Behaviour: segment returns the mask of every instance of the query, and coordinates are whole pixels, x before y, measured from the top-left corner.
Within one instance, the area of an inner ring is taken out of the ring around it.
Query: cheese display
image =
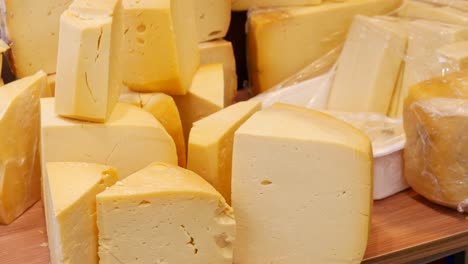
[[[232,210],[221,195],[201,177],[190,171],[169,164],[155,163],[125,179],[121,182],[111,187],[97,196],[97,216],[99,232],[99,255],[101,264],[114,263],[152,263],[231,264],[233,256],[233,243],[235,239],[235,220]]]
[[[2,168],[0,175],[0,224],[9,224],[19,216],[27,209],[40,199],[40,164],[36,160],[36,151],[39,146],[39,140],[40,120],[39,109],[40,92],[46,84],[46,76],[44,72],[39,72],[34,75],[15,81],[0,88],[0,132],[2,140],[0,142],[0,161]]]
[[[467,26],[468,24],[468,13],[449,7],[440,7],[425,3],[414,0],[407,0],[397,12],[398,16],[411,18],[418,19],[424,19],[437,21],[447,23],[464,25]]]
[[[182,125],[179,113],[176,104],[172,97],[162,93],[146,93],[128,92],[122,94],[120,97],[120,102],[129,103],[139,107],[149,112],[160,122],[174,141],[176,146],[179,166],[185,167],[186,163],[186,148]]]
[[[199,44],[200,58],[200,65],[217,64],[222,63],[224,68],[225,88],[225,105],[229,105],[233,103],[235,96],[237,92],[237,82],[238,84],[236,69],[236,63],[232,43],[221,39],[219,40],[204,42]]]
[[[355,15],[371,15],[384,14],[396,8],[401,4],[401,0],[358,0],[360,1],[326,2],[319,6],[288,8],[282,8],[253,12],[249,15],[248,28],[248,68],[251,85],[255,93],[264,92],[319,58],[342,43],[346,37],[346,33]]]
[[[112,0],[97,2],[90,0],[76,0],[71,8],[62,14],[60,22],[60,33],[55,96],[56,100],[56,112],[62,116],[88,121],[103,122],[108,118],[118,100],[121,80],[121,71],[120,56],[122,28],[117,9],[119,0]]]
[[[196,22],[198,34],[198,41],[203,42],[222,38],[226,35],[229,28],[231,16],[231,0],[196,0],[195,3],[195,12]]]
[[[87,163],[60,162],[58,163],[47,163],[43,183],[44,194],[47,196],[44,207],[46,211],[48,242],[51,264],[72,263],[84,263],[95,264],[99,263],[98,252],[98,232],[96,222],[96,195],[112,185],[118,181],[117,173],[114,169],[107,166]]]
[[[148,112],[130,104],[118,103],[106,123],[93,123],[63,118],[54,113],[55,103],[53,98],[41,99],[41,158],[43,166],[48,162],[64,162],[69,161],[95,163],[107,165],[117,168],[120,177],[124,178],[129,175],[153,162],[158,161],[176,164],[178,159],[174,142],[161,124]]]
[[[261,108],[259,102],[252,101],[237,103],[194,123],[190,133],[188,149],[188,161],[187,168],[201,176],[211,184],[217,190],[222,194],[229,204],[231,201],[231,180],[233,143],[235,131],[251,116]]]
[[[144,92],[163,92],[173,95],[185,94],[199,65],[199,55],[197,47],[198,37],[195,21],[195,9],[192,1],[180,0],[163,1],[153,0],[146,1],[134,0],[122,0],[124,25],[125,31],[122,53],[124,69],[123,78],[124,84],[135,91]]]
[[[404,126],[407,138],[407,142],[404,155],[404,173],[408,182],[414,190],[428,199],[437,203],[457,209],[461,212],[468,212],[468,185],[466,180],[468,165],[468,118],[468,72],[464,71],[422,82],[412,87],[404,107]]]
[[[244,11],[248,10],[252,8],[270,7],[287,6],[294,6],[317,5],[321,4],[322,0],[232,0],[232,9],[235,11]]]
[[[234,247],[234,263],[357,263],[361,262],[366,248],[372,201],[372,180],[373,166],[371,142],[365,134],[344,122],[325,114],[303,108],[285,105],[275,105],[253,115],[235,134],[234,144],[232,182],[232,203],[237,222],[237,237]]]
[[[443,73],[455,72],[463,70],[468,69],[468,41],[461,41],[463,42],[458,42],[444,46],[437,50],[437,54],[438,56],[439,62],[443,64]]]

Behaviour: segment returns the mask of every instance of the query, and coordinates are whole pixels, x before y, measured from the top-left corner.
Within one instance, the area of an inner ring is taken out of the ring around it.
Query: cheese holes
[[[147,207],[151,205],[151,202],[146,200],[142,200],[138,205],[140,207]]]
[[[140,33],[142,33],[146,31],[146,25],[142,24],[141,24],[137,27],[137,31]]]
[[[272,184],[272,182],[268,180],[263,180],[261,183],[261,185],[267,186]]]

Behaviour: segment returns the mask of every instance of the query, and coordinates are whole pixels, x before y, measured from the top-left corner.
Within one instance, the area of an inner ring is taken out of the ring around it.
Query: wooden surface
[[[410,190],[382,201],[375,202],[370,236],[364,264],[384,263],[395,264],[404,263],[455,250],[464,247],[468,247],[468,222],[463,214],[430,203]],[[44,221],[42,203],[39,202],[20,218],[9,226],[0,226],[0,264],[16,264],[20,263],[37,264],[47,264],[49,260],[48,255],[46,232]]]

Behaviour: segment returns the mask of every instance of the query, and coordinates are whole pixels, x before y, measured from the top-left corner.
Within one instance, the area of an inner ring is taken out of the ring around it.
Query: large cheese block
[[[25,77],[33,74],[40,70],[42,70],[49,74],[55,73],[56,69],[59,31],[59,22],[61,14],[65,11],[72,2],[72,0],[49,0],[45,1],[29,0],[0,0],[1,22],[1,36],[4,41],[12,46],[11,50],[8,54],[9,64],[12,70],[17,77]]]
[[[400,70],[405,55],[407,43],[407,31],[397,23],[372,18],[363,16],[356,16],[351,27],[341,55],[339,59],[336,73],[331,90],[328,106],[329,110],[356,112],[377,112],[387,114],[394,89],[397,83]]]
[[[233,160],[232,185],[232,203],[237,222],[237,235],[233,263],[361,263],[366,248],[372,201],[372,178],[373,166],[371,142],[365,134],[344,122],[327,115],[308,109],[285,105],[275,105],[253,115],[235,134]]]
[[[186,151],[185,142],[182,125],[178,109],[172,97],[162,93],[141,93],[128,91],[130,92],[123,93],[120,97],[120,102],[129,103],[137,106],[149,112],[162,124],[175,143],[177,151],[179,167],[185,167],[186,163]]]
[[[180,0],[148,0],[144,1],[136,0],[123,0],[123,13],[125,32],[122,52],[123,62],[125,69],[123,75],[124,84],[133,90],[143,92],[162,92],[174,95],[185,94],[199,65],[199,55],[197,47],[198,39],[195,17],[195,8],[192,1]]]
[[[39,103],[41,91],[46,84],[46,76],[44,72],[39,72],[32,76],[21,79],[1,87],[0,92],[0,134],[2,139],[0,142],[0,162],[2,169],[0,175],[0,224],[9,224],[24,212],[28,208],[40,199],[40,163],[35,159],[37,158],[36,151],[39,146],[40,118],[40,108]]]
[[[232,0],[232,9],[235,11],[245,11],[254,8],[268,7],[291,6],[317,5],[321,4],[322,0]]]
[[[218,39],[225,37],[228,31],[230,23],[231,17],[231,0],[195,0],[196,23],[198,34],[198,41],[203,42]]]
[[[444,46],[437,50],[437,53],[439,60],[443,65],[443,72],[446,73],[459,71],[468,69],[468,41],[462,41],[458,42]]]
[[[222,196],[211,186],[199,176],[192,172],[169,164],[155,163],[125,179],[121,182],[111,187],[97,196],[97,214],[99,233],[99,255],[101,264],[116,263],[153,263],[232,264],[233,244],[235,237],[235,222],[233,212]]]
[[[232,43],[222,39],[206,42],[204,42],[199,44],[200,58],[200,65],[217,64],[222,63],[224,68],[225,88],[226,93],[225,96],[225,104],[228,105],[234,103],[235,97],[237,92],[238,84],[236,69],[236,62]]]
[[[107,166],[87,163],[77,163],[69,162],[59,163],[47,163],[43,182],[44,194],[48,197],[44,198],[46,215],[48,242],[51,264],[74,263],[82,263],[95,264],[99,263],[98,252],[98,233],[96,221],[96,195],[115,183],[118,179],[117,172],[113,169]]]
[[[167,162],[173,164],[177,164],[176,148],[174,142],[161,124],[148,112],[130,104],[118,103],[106,123],[94,123],[68,119],[58,116],[54,111],[55,100],[51,98],[41,99],[41,161],[43,165],[49,162],[62,162],[71,161],[103,164],[115,167],[119,173],[119,176],[123,178],[155,161]]]
[[[420,83],[411,88],[409,95],[405,101],[404,114],[404,124],[407,140],[404,156],[405,177],[414,190],[428,199],[437,203],[457,209],[461,212],[468,212],[468,185],[467,181],[468,163],[468,85],[468,72],[464,71]]]
[[[80,120],[103,122],[108,118],[118,100],[120,90],[121,76],[120,51],[123,32],[118,9],[118,0],[95,1],[89,0],[77,0],[71,8],[62,14],[60,24],[60,33],[55,96],[56,100],[56,111],[59,115]]]
[[[467,26],[468,24],[468,13],[459,10],[454,8],[448,7],[441,7],[421,2],[414,0],[407,0],[397,12],[397,15],[401,17],[406,17],[416,19],[421,19],[432,20],[447,23],[464,25]]]
[[[387,13],[399,6],[402,0],[357,0],[359,1],[331,2],[326,2],[319,6],[288,8],[282,8],[252,12],[248,22],[248,64],[249,76],[252,87],[256,93],[264,91],[279,83],[338,46],[344,41],[348,29],[352,22],[353,17],[358,14],[367,15],[374,15]]]
[[[231,186],[232,158],[234,134],[239,127],[251,116],[261,108],[260,102],[251,101],[249,102],[241,102],[226,108],[205,118],[194,123],[193,127],[190,132],[188,151],[188,161],[187,168],[201,176],[217,189],[230,204],[231,200]]]

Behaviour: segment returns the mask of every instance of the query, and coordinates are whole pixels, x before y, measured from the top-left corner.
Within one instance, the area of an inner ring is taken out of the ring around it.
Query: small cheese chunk
[[[98,233],[96,221],[96,195],[104,190],[118,181],[117,171],[107,166],[88,163],[66,163],[47,163],[43,182],[45,207],[48,239],[48,245],[50,252],[51,264],[72,263],[80,263],[95,264],[99,263],[98,252]]]
[[[194,123],[193,127],[190,132],[188,151],[188,161],[187,168],[201,176],[217,189],[230,204],[231,200],[231,181],[232,163],[233,141],[235,131],[252,115],[261,109],[260,102],[251,101],[249,102],[241,102],[224,109],[205,118]]]
[[[344,122],[327,115],[303,108],[285,105],[275,105],[270,108],[256,113],[236,131],[234,143],[232,182],[232,202],[238,224],[233,263],[361,263],[366,248],[372,201],[372,178],[373,166],[371,142],[366,135]]]
[[[225,84],[225,105],[227,106],[233,104],[237,93],[237,82],[238,84],[236,69],[236,62],[233,47],[231,42],[221,39],[208,42],[200,43],[199,45],[200,57],[200,61],[201,65],[215,64],[222,63],[224,68]]]
[[[459,42],[447,45],[437,50],[437,53],[439,60],[443,65],[443,73],[455,72],[463,70],[468,69],[468,40]]]
[[[406,0],[402,7],[398,9],[397,14],[400,17],[404,17],[416,19],[423,19],[437,21],[446,23],[463,25],[468,26],[468,13],[449,7],[440,7],[425,3],[412,0]]]
[[[60,162],[71,161],[103,164],[115,167],[119,174],[123,178],[155,161],[167,162],[173,164],[177,164],[176,148],[174,142],[161,124],[148,112],[130,104],[118,103],[106,123],[93,123],[63,118],[54,113],[54,98],[41,99],[41,159],[44,168],[45,162]]]
[[[99,255],[101,264],[116,263],[151,263],[232,264],[233,244],[235,237],[235,222],[232,210],[221,195],[201,177],[190,171],[171,165],[160,163],[155,163],[123,180],[120,184],[116,184],[97,196],[97,214],[99,233]]]
[[[195,3],[196,18],[196,22],[198,33],[198,41],[203,42],[217,39],[225,37],[229,28],[231,17],[231,0],[196,0]]]
[[[120,91],[121,75],[120,53],[122,28],[117,10],[118,0],[99,2],[94,1],[90,6],[79,6],[90,2],[83,0],[79,0],[73,7],[63,13],[60,24],[60,34],[55,97],[56,97],[56,112],[62,116],[89,121],[103,122],[108,118],[118,100]],[[105,16],[96,11],[103,8],[103,3],[107,3],[106,9],[110,14]]]
[[[193,1],[179,0],[123,0],[123,15],[125,32],[122,53],[124,68],[123,78],[124,84],[134,91],[145,92],[162,92],[173,95],[185,94],[199,65],[199,55],[197,47],[198,39]]]
[[[129,103],[137,106],[149,112],[162,124],[174,141],[177,149],[178,161],[179,166],[184,167],[186,166],[186,152],[185,141],[180,117],[178,109],[173,98],[163,93],[141,93],[128,91],[130,92],[123,93],[120,97],[120,102]]]
[[[321,4],[322,0],[232,0],[232,9],[235,11],[244,11],[248,10],[252,8],[268,7],[285,6],[292,6],[313,5],[317,5]]]
[[[35,75],[18,80],[1,87],[0,92],[0,164],[2,168],[0,174],[0,224],[9,224],[37,201],[40,199],[40,163],[36,161],[39,144],[40,120],[40,108],[39,104],[40,92],[46,84],[46,74],[38,71]]]

